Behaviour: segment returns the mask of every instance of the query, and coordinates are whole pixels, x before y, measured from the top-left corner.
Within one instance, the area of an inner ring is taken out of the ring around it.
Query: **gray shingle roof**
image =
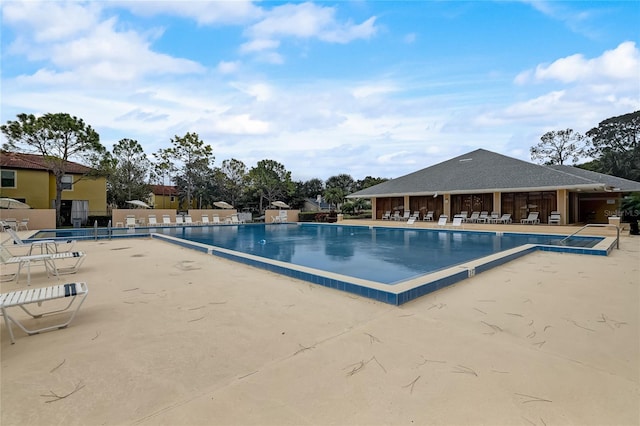
[[[349,195],[348,198],[360,198],[408,195],[431,195],[437,192],[444,193],[474,193],[500,191],[500,192],[565,189],[603,190],[607,187],[615,187],[627,191],[640,191],[640,183],[584,170],[569,166],[544,166],[531,163],[482,149],[479,149],[395,179],[384,182]]]

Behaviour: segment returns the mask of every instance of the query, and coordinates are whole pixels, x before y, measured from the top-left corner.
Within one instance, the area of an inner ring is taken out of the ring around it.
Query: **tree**
[[[301,187],[301,191],[302,195],[306,198],[311,198],[316,199],[318,195],[322,195],[325,188],[324,183],[321,179],[317,178],[313,178],[309,180],[302,183]]]
[[[335,204],[337,209],[344,202],[344,198],[349,194],[352,193],[355,185],[354,179],[349,174],[341,174],[339,175],[333,176],[327,179],[326,183],[325,200],[330,204]],[[341,194],[342,198],[338,200],[334,197],[338,197],[338,194]]]
[[[220,169],[224,177],[222,191],[227,202],[228,202],[232,205],[236,206],[243,194],[248,176],[248,171],[246,166],[242,161],[235,159],[231,159],[229,160],[224,160]]]
[[[119,207],[125,207],[125,201],[136,199],[146,200],[150,191],[147,181],[147,177],[150,167],[150,163],[141,145],[135,140],[125,138],[119,141],[112,149],[113,155],[113,169],[107,181],[108,201],[115,204]]]
[[[585,137],[581,134],[570,129],[554,131],[546,132],[541,138],[541,142],[535,146],[530,148],[530,151],[532,160],[541,160],[546,164],[563,164],[568,160],[572,158],[574,163],[584,154],[584,143]]]
[[[337,209],[339,205],[344,201],[345,195],[341,188],[335,187],[328,187],[325,191],[324,196],[325,200],[333,207],[335,205]]]
[[[387,181],[390,179],[386,178],[377,178],[369,176],[368,176],[364,178],[364,179],[356,181],[354,187],[354,191],[359,191],[373,186]]]
[[[599,172],[640,182],[640,110],[632,113],[606,119],[595,128],[590,130],[585,134],[591,139],[587,153],[594,158],[593,167]]]
[[[210,145],[205,145],[199,137],[197,133],[187,133],[182,137],[176,136],[171,139],[172,147],[160,150],[154,155],[158,161],[156,168],[157,171],[167,171],[169,174],[174,173],[173,179],[177,187],[180,199],[185,201],[188,209],[192,204],[192,199],[196,190],[196,182],[202,183],[203,171],[209,168],[215,158],[212,149]]]
[[[274,201],[278,200],[287,201],[289,196],[294,190],[294,185],[291,179],[291,172],[287,171],[283,165],[273,160],[260,160],[256,166],[250,169],[248,175],[249,181],[253,189],[259,197],[259,210],[261,214],[264,210],[264,201],[267,200],[267,205]]]
[[[16,121],[9,121],[0,127],[8,142],[3,146],[3,150],[40,154],[43,158],[43,162],[55,178],[56,194],[55,203],[57,227],[62,225],[61,211],[62,191],[65,183],[63,179],[66,174],[68,166],[68,161],[75,161],[93,166],[91,170],[74,181],[74,183],[87,176],[92,177],[100,174],[106,150],[100,143],[98,133],[81,119],[65,113],[48,113],[38,118],[32,114],[18,114]]]

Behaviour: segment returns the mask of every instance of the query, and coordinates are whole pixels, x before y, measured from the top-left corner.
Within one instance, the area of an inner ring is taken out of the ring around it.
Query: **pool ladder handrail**
[[[616,242],[616,248],[619,249],[620,231],[620,227],[616,225],[612,224],[586,224],[576,231],[570,235],[561,240],[558,244],[562,246],[564,242],[577,234],[583,230],[590,227],[615,227],[617,233]]]

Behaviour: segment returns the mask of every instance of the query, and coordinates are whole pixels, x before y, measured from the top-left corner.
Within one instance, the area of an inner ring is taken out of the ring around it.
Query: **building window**
[[[16,188],[16,172],[13,170],[3,170],[1,171],[0,172],[0,187],[5,188]]]
[[[174,196],[170,196],[170,202],[174,202],[175,201],[175,197]]]
[[[69,175],[64,175],[62,178],[62,190],[73,190],[73,176]]]

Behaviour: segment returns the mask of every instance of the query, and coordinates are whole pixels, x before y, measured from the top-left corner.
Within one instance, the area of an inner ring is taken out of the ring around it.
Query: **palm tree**
[[[344,194],[341,189],[336,187],[332,187],[325,190],[324,197],[327,203],[329,203],[333,210],[333,205],[337,209],[339,208],[339,204],[341,204],[344,199]]]

